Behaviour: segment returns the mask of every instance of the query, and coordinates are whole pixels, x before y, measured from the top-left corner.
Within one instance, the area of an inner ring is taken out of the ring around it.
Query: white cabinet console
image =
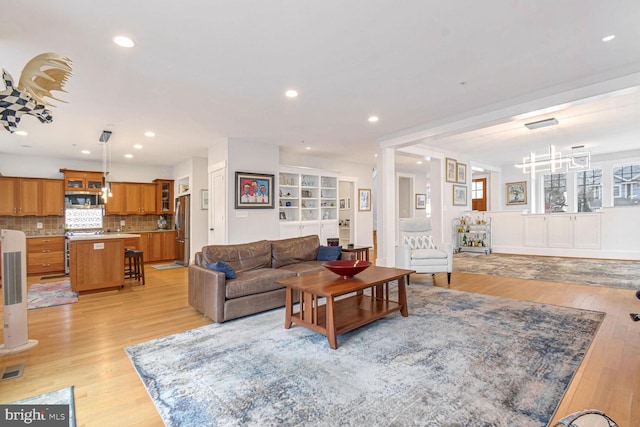
[[[524,254],[535,255],[613,259],[640,260],[640,248],[637,244],[640,239],[640,229],[637,225],[640,217],[640,207],[606,207],[597,212],[538,214],[531,214],[515,211],[497,211],[487,212],[492,218],[492,251],[498,253]]]

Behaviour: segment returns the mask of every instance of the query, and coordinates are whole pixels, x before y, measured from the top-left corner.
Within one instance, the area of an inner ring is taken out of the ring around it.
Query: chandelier
[[[529,173],[532,180],[535,180],[536,174],[538,172],[550,171],[552,173],[563,173],[572,172],[578,170],[586,170],[590,169],[590,152],[583,151],[585,145],[572,146],[570,154],[564,155],[559,151],[557,151],[554,145],[550,145],[548,153],[537,155],[533,152],[530,152],[529,156],[523,158],[521,163],[515,165],[515,167],[522,169],[523,173]],[[552,118],[525,124],[526,127],[531,130],[559,124],[555,118]]]

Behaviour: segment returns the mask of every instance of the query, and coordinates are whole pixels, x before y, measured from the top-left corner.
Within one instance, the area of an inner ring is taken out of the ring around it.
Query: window
[[[472,199],[483,199],[484,197],[484,180],[473,180],[472,183]]]
[[[577,202],[578,212],[592,212],[594,209],[602,207],[602,169],[595,169],[593,170],[587,170],[576,173],[577,177]]]
[[[426,192],[426,218],[430,218],[432,213],[431,196],[431,190],[430,185],[427,185]]]
[[[545,211],[547,213],[562,212],[567,212],[567,173],[562,173],[558,174],[544,175],[544,189]]]
[[[628,165],[628,166],[613,167],[613,184],[614,206],[623,206],[640,205],[640,165]]]

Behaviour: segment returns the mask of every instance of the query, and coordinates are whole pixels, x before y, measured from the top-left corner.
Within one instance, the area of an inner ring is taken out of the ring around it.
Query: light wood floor
[[[29,338],[39,340],[38,346],[26,352],[0,357],[0,368],[24,362],[25,368],[23,377],[0,382],[0,403],[5,403],[74,385],[78,426],[161,426],[162,421],[124,350],[125,346],[209,324],[208,320],[187,305],[187,269],[156,270],[147,266],[147,286],[127,286],[123,290],[83,295],[76,304],[33,310],[29,311]],[[633,291],[586,286],[522,280],[460,273],[453,273],[451,288],[466,291],[605,312],[607,315],[590,349],[559,406],[555,420],[570,413],[589,408],[601,409],[623,427],[637,425],[640,415],[640,323],[630,321],[629,312],[640,312],[640,300],[636,299]],[[436,278],[436,286],[446,286],[446,276],[440,273]],[[30,277],[29,284],[38,281],[39,277]]]

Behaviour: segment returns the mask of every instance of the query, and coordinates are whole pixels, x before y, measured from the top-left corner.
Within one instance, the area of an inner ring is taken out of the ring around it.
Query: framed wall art
[[[527,204],[527,181],[521,181],[519,182],[513,182],[505,184],[506,188],[505,195],[506,193],[506,205],[520,205]]]
[[[453,206],[467,206],[467,191],[468,189],[466,185],[453,185]]]
[[[202,211],[203,210],[207,210],[209,206],[208,191],[209,190],[203,189],[201,191],[201,197],[200,202]]]
[[[274,208],[273,191],[274,174],[264,174],[240,172],[235,172],[235,209],[267,209]]]
[[[426,209],[426,194],[416,194],[415,197],[415,208],[418,209]]]
[[[359,207],[359,211],[370,211],[371,209],[371,190],[369,189],[358,189]]]
[[[459,183],[466,184],[467,174],[467,168],[466,164],[458,163],[457,164],[457,183]]]
[[[445,158],[445,178],[446,182],[451,182],[456,183],[457,181],[457,161],[454,159],[449,158]]]

